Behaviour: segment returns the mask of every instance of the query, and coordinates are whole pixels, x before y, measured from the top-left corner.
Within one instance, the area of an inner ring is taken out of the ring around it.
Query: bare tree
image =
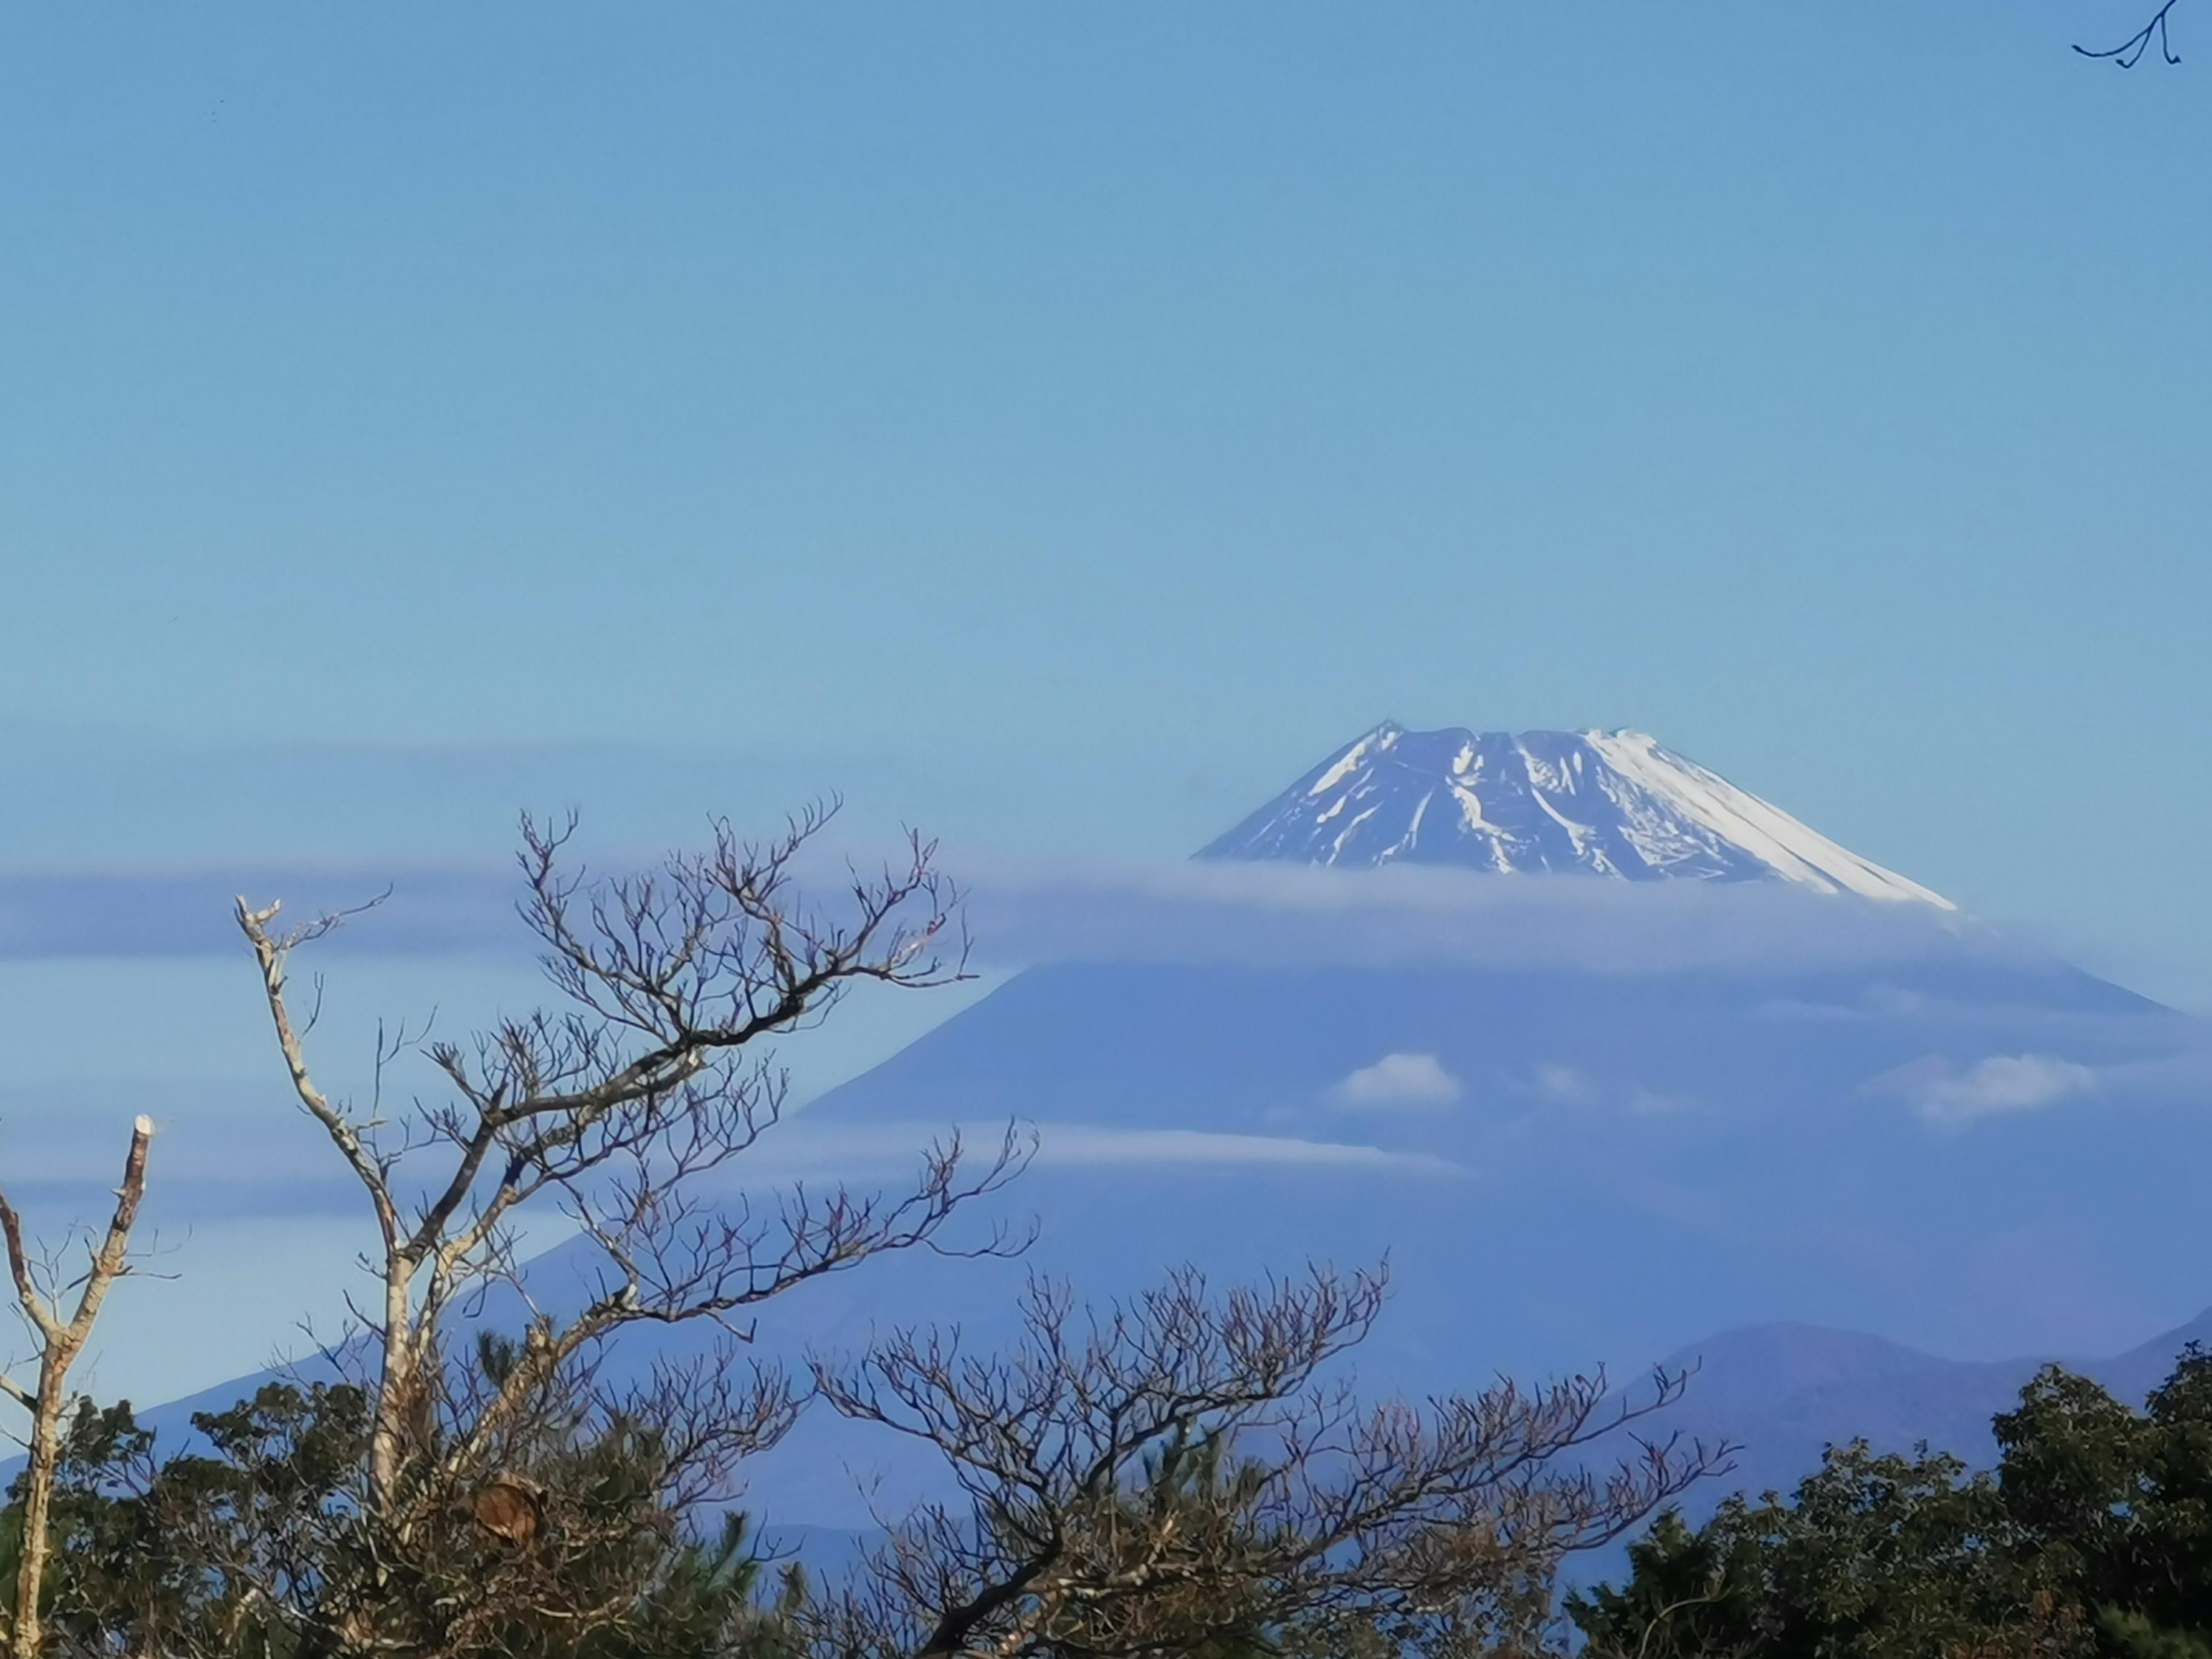
[[[38,1346],[38,1376],[32,1390],[0,1371],[0,1389],[30,1413],[21,1548],[14,1613],[9,1633],[9,1659],[36,1659],[43,1646],[40,1601],[50,1547],[49,1516],[63,1431],[73,1401],[66,1390],[69,1372],[82,1352],[112,1284],[130,1271],[129,1242],[143,1196],[147,1158],[155,1127],[149,1116],[137,1117],[112,1214],[104,1234],[93,1244],[83,1275],[65,1283],[57,1263],[35,1260],[27,1244],[20,1216],[4,1195],[0,1195],[0,1224],[19,1306]],[[76,1291],[76,1308],[64,1318],[62,1304],[71,1289]]]
[[[717,1479],[787,1425],[794,1399],[780,1371],[760,1368],[742,1388],[727,1384],[728,1351],[702,1372],[663,1371],[628,1394],[599,1387],[598,1365],[609,1338],[633,1326],[713,1323],[729,1345],[750,1340],[750,1311],[803,1282],[912,1246],[950,1252],[941,1231],[960,1206],[1004,1184],[1027,1157],[1012,1131],[990,1157],[971,1161],[955,1134],[926,1149],[913,1188],[890,1196],[795,1188],[768,1204],[714,1176],[779,1120],[785,1076],[758,1053],[766,1041],[819,1019],[855,981],[913,988],[946,984],[963,973],[953,888],[933,868],[933,845],[911,837],[902,863],[850,880],[831,906],[807,902],[794,889],[794,866],[830,813],[813,809],[764,845],[741,842],[722,823],[706,853],[674,854],[648,873],[594,879],[563,866],[573,825],[523,824],[524,916],[561,1005],[422,1048],[442,1091],[397,1110],[383,1103],[384,1078],[411,1039],[379,1035],[375,1089],[363,1103],[332,1097],[314,1078],[288,986],[292,953],[338,926],[337,915],[276,932],[278,907],[237,903],[295,1096],[362,1187],[377,1225],[374,1304],[360,1310],[359,1380],[369,1403],[364,1488],[357,1509],[374,1569],[335,1638],[353,1648],[389,1644],[375,1627],[391,1600],[376,1590],[404,1563],[446,1548],[455,1508],[471,1509],[493,1534],[538,1526],[524,1454],[586,1401],[605,1426],[646,1417],[690,1449],[686,1468]],[[514,1220],[532,1202],[558,1204],[599,1262],[588,1299],[562,1316],[533,1303],[516,1263]],[[528,1310],[520,1338],[489,1366],[449,1362],[445,1341],[457,1310],[493,1285],[503,1285]],[[962,1255],[1018,1248],[995,1231]],[[457,1604],[441,1602],[447,1636],[468,1623]]]
[[[2169,18],[2179,0],[2165,0],[2142,28],[2117,46],[2096,51],[2076,44],[2073,50],[2085,57],[2113,61],[2124,69],[2131,68],[2142,61],[2154,40],[2166,64],[2177,66],[2182,60],[2172,48],[2169,35]]]
[[[1600,1472],[1583,1449],[1677,1396],[1682,1379],[1662,1374],[1648,1405],[1613,1401],[1601,1375],[1528,1391],[1506,1382],[1472,1396],[1363,1405],[1346,1384],[1322,1385],[1316,1374],[1366,1334],[1382,1304],[1382,1276],[1327,1272],[1211,1298],[1199,1273],[1187,1269],[1132,1303],[1079,1317],[1065,1289],[1032,1283],[1020,1346],[1005,1356],[964,1352],[957,1333],[899,1332],[855,1363],[816,1362],[817,1385],[838,1411],[926,1441],[941,1454],[963,1497],[907,1517],[853,1584],[815,1613],[814,1632],[823,1659],[1143,1659],[1201,1652],[1376,1650],[1444,1654],[1527,1651],[1548,1624],[1551,1575],[1563,1554],[1611,1540],[1724,1457],[1728,1449],[1632,1439],[1629,1460]]]

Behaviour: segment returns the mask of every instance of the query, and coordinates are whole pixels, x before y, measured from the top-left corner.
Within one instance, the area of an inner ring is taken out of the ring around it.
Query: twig
[[[2124,69],[2132,68],[2142,59],[2154,37],[2166,64],[2178,65],[2182,60],[2172,49],[2168,35],[2168,18],[2179,0],[2166,0],[2148,21],[2136,33],[2118,46],[2103,50],[2092,50],[2076,43],[2072,49],[2086,58],[2112,60]]]

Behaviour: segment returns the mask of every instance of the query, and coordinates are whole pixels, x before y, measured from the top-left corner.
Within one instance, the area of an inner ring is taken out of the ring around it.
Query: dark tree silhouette
[[[1553,1577],[1563,1556],[1608,1542],[1728,1459],[1729,1448],[1633,1437],[1636,1421],[1674,1400],[1684,1379],[1661,1372],[1650,1404],[1626,1405],[1598,1375],[1527,1389],[1504,1381],[1476,1395],[1367,1401],[1320,1374],[1366,1335],[1383,1303],[1382,1276],[1322,1270],[1215,1297],[1188,1267],[1132,1301],[1079,1311],[1064,1285],[1036,1280],[1024,1298],[1024,1335],[1005,1353],[969,1352],[954,1330],[903,1329],[884,1335],[856,1361],[817,1360],[815,1385],[836,1411],[915,1438],[940,1454],[960,1495],[899,1519],[849,1583],[803,1611],[814,1659],[1449,1659],[1545,1653]],[[1591,1446],[1618,1430],[1626,1461],[1609,1468]]]
[[[2074,51],[2087,58],[2111,60],[2124,69],[2133,67],[2142,59],[2154,40],[2166,64],[2178,65],[2182,60],[2172,48],[2168,31],[2170,15],[2179,0],[2166,0],[2140,30],[2117,46],[2098,51],[2075,44]]]

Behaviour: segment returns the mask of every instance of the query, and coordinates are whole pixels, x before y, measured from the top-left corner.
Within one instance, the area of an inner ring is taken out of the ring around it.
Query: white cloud
[[[1372,1109],[1441,1107],[1458,1100],[1463,1087],[1433,1054],[1393,1052],[1371,1065],[1353,1071],[1329,1091],[1338,1103],[1348,1108]]]
[[[1962,1072],[1943,1060],[1931,1057],[1883,1075],[1868,1085],[1870,1091],[1903,1096],[1928,1122],[1947,1127],[1960,1127],[1985,1117],[2045,1109],[2065,1101],[2098,1092],[2097,1073],[2084,1065],[2045,1054],[1988,1055]]]
[[[1595,1103],[1598,1092],[1589,1079],[1572,1067],[1558,1063],[1539,1065],[1535,1069],[1534,1080],[1535,1091],[1540,1097],[1558,1104],[1584,1105]]]

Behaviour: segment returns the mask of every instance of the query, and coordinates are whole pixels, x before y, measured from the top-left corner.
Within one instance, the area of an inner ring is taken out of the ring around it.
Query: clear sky
[[[622,836],[679,836],[711,806],[755,817],[838,785],[872,824],[902,814],[1021,855],[1179,856],[1370,723],[1641,726],[1859,850],[2148,990],[2212,1006],[2208,527],[2212,504],[2212,5],[2175,13],[2184,67],[2118,71],[2067,48],[2134,28],[2144,0],[1413,3],[499,4],[11,9],[0,25],[0,863],[14,867],[482,856],[504,844],[514,807],[576,802]]]
[[[4,849],[21,859],[207,854],[244,842],[494,845],[508,811],[380,782],[378,812],[287,817],[177,752],[285,747],[243,768],[270,793],[334,746],[468,748],[472,776],[529,752],[598,744],[609,780],[556,752],[523,778],[611,816],[632,744],[743,811],[813,779],[1022,850],[1179,854],[1378,717],[1442,725],[1637,725],[1934,886],[2211,995],[2212,864],[2192,850],[2212,804],[2203,744],[2212,483],[2212,16],[2177,13],[2183,69],[2087,64],[2068,43],[2133,27],[2134,0],[1686,4],[566,5],[18,9],[0,22],[0,705],[18,761]],[[164,788],[132,816],[52,758],[56,744]]]

